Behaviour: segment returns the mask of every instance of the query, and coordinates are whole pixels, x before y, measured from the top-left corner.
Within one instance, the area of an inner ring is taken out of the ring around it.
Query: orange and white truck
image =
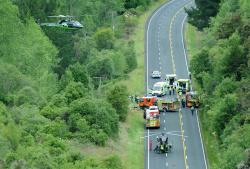
[[[186,92],[186,106],[189,107],[191,107],[194,103],[195,107],[199,107],[199,98],[196,91],[194,92]]]
[[[146,119],[146,128],[160,128],[160,114],[157,106],[150,106],[149,108],[144,110],[144,119]]]
[[[141,97],[139,100],[139,104],[140,108],[144,110],[144,109],[149,107],[150,106],[157,106],[157,98],[153,97]]]

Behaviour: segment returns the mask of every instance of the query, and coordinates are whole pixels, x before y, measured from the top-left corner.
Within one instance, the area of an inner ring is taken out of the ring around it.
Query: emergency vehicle
[[[176,87],[178,91],[182,90],[183,94],[184,93],[188,91],[190,91],[190,80],[188,79],[181,79],[177,80],[177,86]]]
[[[191,107],[194,103],[195,105],[195,107],[199,107],[199,99],[196,91],[194,92],[187,92],[186,95],[186,106],[189,107]]]
[[[164,99],[159,99],[157,102],[157,104],[159,111],[165,111],[163,112],[169,111],[173,111],[177,110],[180,106],[179,107],[180,103],[177,98],[166,98]]]
[[[158,109],[157,106],[150,106],[149,108],[144,110],[144,115],[143,115],[146,120],[146,128],[160,128],[160,114]]]
[[[152,96],[161,96],[166,95],[167,91],[167,83],[165,82],[158,82],[154,84],[152,92]]]
[[[157,98],[153,97],[141,97],[139,100],[139,105],[141,109],[144,109],[149,107],[150,106],[157,106]]]
[[[166,77],[167,87],[176,87],[177,83],[177,78],[176,74],[166,74]]]

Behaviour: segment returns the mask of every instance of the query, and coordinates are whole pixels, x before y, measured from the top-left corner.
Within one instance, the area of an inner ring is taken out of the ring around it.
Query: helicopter
[[[68,18],[73,17],[75,16],[71,16],[65,15],[67,16],[61,15],[58,16],[47,16],[50,17],[54,17],[63,18],[67,18],[65,19],[60,20],[56,23],[40,23],[40,19],[36,20],[36,19],[37,18],[33,17],[35,20],[35,22],[42,26],[53,27],[61,28],[69,30],[78,30],[83,28],[83,27],[78,21],[74,21]]]

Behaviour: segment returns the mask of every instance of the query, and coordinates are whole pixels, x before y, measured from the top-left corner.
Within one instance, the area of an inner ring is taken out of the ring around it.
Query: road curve
[[[145,36],[145,85],[146,93],[148,93],[148,87],[160,81],[165,81],[165,75],[175,73],[177,77],[187,79],[188,77],[188,62],[185,49],[184,37],[184,28],[187,15],[184,10],[184,7],[189,8],[195,5],[193,0],[172,0],[159,7],[150,15],[145,26],[146,27]],[[183,108],[173,112],[161,113],[161,125],[160,129],[145,129],[145,162],[144,169],[161,169],[165,168],[170,169],[170,168],[181,169],[207,169],[206,163],[200,131],[197,114],[191,115],[190,109]],[[165,154],[157,154],[153,151],[149,151],[149,141],[152,140],[153,145],[153,149],[156,145],[156,136],[158,136],[162,133],[166,133],[168,136],[169,143],[173,143],[173,149],[171,153]],[[162,79],[152,79],[150,73],[151,70],[159,70],[162,74]],[[175,95],[168,95],[164,97],[177,97],[176,93]]]

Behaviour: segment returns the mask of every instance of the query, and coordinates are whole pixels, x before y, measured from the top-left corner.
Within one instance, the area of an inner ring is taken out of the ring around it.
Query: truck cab
[[[187,107],[191,107],[193,104],[195,107],[199,107],[199,96],[198,96],[196,91],[194,92],[187,92],[186,95],[186,105]]]
[[[189,90],[190,92],[190,80],[188,79],[181,79],[177,80],[177,86],[176,87],[179,92],[180,90],[184,93],[188,92]]]
[[[139,105],[141,109],[144,109],[149,107],[150,106],[156,105],[155,106],[157,105],[157,98],[153,97],[141,97],[139,100]]]

